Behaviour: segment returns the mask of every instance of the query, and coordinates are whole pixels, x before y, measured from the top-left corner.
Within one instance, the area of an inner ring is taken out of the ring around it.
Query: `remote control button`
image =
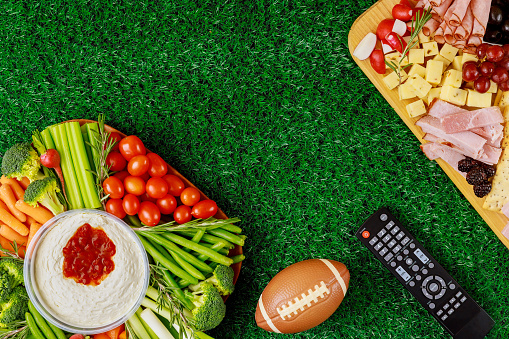
[[[394,255],[393,254],[389,252],[384,258],[387,262],[388,261],[393,258]]]
[[[456,300],[454,297],[450,299],[452,300],[449,301],[449,303],[453,304]]]
[[[395,253],[399,252],[400,251],[402,247],[400,245],[396,245],[398,246],[394,247],[392,251]]]
[[[448,309],[450,305],[449,304],[445,304],[443,307],[444,310],[447,310]]]
[[[436,305],[433,303],[431,303],[427,306],[429,306],[429,308],[433,310],[434,308],[435,310]]]
[[[447,313],[450,315],[455,311],[454,308],[451,308]]]
[[[362,233],[362,237],[366,239],[369,238],[370,234],[370,232],[368,231],[363,231]]]
[[[411,265],[413,262],[414,261],[410,258],[407,258],[405,262],[407,265]]]
[[[435,265],[433,263],[429,263],[428,266],[430,269],[433,269]]]
[[[431,276],[427,277],[423,282],[423,287],[425,287],[429,281],[430,281],[434,278]]]
[[[388,230],[389,230],[394,226],[394,222],[392,221],[391,221],[384,227]]]
[[[429,299],[433,299],[433,296],[424,288],[421,289],[424,295]]]
[[[390,266],[391,264],[391,267],[396,267],[396,265],[397,265],[395,261],[391,262]]]
[[[460,302],[464,303],[462,302],[466,301],[467,298],[464,296],[460,299]]]
[[[437,316],[439,316],[443,314],[443,310],[439,310],[437,313]]]
[[[379,251],[379,253],[382,257],[383,256],[388,252],[388,249],[384,247],[383,249]]]
[[[377,234],[380,238],[384,236],[387,232],[385,229],[381,229]]]
[[[409,284],[410,287],[414,287],[415,286],[415,282],[414,281],[410,281]]]
[[[449,316],[445,315],[440,319],[443,321],[445,321],[448,317]]]
[[[428,271],[425,267],[422,271],[422,273],[426,275],[427,273],[428,275]]]
[[[404,232],[400,231],[402,232],[398,233],[398,235],[396,235],[396,239],[399,240],[401,240],[404,236]]]
[[[413,249],[417,246],[413,243],[412,243],[408,246],[412,249]]]
[[[386,221],[388,218],[389,217],[385,214],[381,214],[380,216],[380,220],[382,221]]]
[[[421,275],[416,275],[415,278],[418,282],[419,281],[422,279]]]
[[[386,245],[390,248],[391,248],[395,246],[396,245],[396,241],[393,239]]]
[[[459,302],[455,304],[454,307],[455,309],[456,307],[456,309],[460,307],[461,304]]]
[[[442,289],[440,293],[435,296],[435,300],[436,298],[437,300],[441,298],[445,295],[446,291],[446,289]]]
[[[373,237],[369,242],[370,245],[374,245],[378,240],[378,239],[377,237]]]
[[[455,284],[451,283],[449,286],[450,289],[453,290],[456,288]]]
[[[387,243],[392,237],[388,234],[382,239],[383,241],[383,242]]]
[[[418,265],[414,265],[413,267],[412,265],[412,269],[415,273],[416,272],[419,270],[419,266]]]
[[[416,249],[414,253],[419,260],[424,264],[425,264],[430,260],[420,249]]]
[[[395,226],[391,231],[392,234],[394,235],[401,229],[397,226]]]
[[[445,288],[446,286],[445,281],[439,276],[435,276],[434,278],[439,281],[442,286],[442,288]]]
[[[379,251],[382,246],[383,248],[383,244],[382,242],[378,242],[380,243],[376,243],[378,244],[373,248],[378,251],[378,249]]]
[[[408,255],[409,253],[409,252],[406,248],[403,252],[404,255]]]
[[[404,258],[400,255],[398,255],[397,258],[398,261],[400,261]]]
[[[460,292],[458,292],[456,295],[457,299],[458,298],[463,294]]]
[[[406,245],[410,240],[410,238],[408,237],[406,237],[401,241],[402,245]]]
[[[405,282],[409,280],[410,280],[411,276],[407,273],[405,269],[400,266],[399,265],[396,269],[396,272],[403,278]]]
[[[430,291],[430,292],[434,293],[438,291],[439,287],[438,284],[434,283],[431,283],[428,287],[428,288]]]

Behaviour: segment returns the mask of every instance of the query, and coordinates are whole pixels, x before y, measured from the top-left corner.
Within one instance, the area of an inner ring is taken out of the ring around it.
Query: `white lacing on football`
[[[312,302],[317,303],[319,302],[319,298],[324,299],[326,295],[330,294],[330,291],[327,287],[323,281],[321,281],[319,286],[315,284],[314,289],[310,289],[305,293],[301,293],[301,300],[297,296],[293,301],[295,302],[289,301],[287,305],[283,305],[281,308],[277,307],[277,311],[283,320],[286,320],[285,317],[291,318],[293,314],[294,315],[298,315],[299,311],[305,311],[305,306],[310,307],[312,306]]]

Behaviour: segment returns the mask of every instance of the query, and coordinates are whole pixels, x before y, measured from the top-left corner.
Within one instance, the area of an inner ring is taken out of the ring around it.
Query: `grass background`
[[[419,149],[418,141],[353,62],[347,49],[347,35],[353,20],[372,5],[374,0],[298,1],[145,1],[92,0],[54,1],[5,1],[0,1],[0,153],[16,142],[29,139],[31,130],[72,118],[96,118],[98,113],[107,113],[107,123],[128,134],[135,134],[217,202],[228,216],[239,216],[249,240],[244,250],[248,258],[244,263],[235,293],[228,301],[227,318],[210,334],[217,338],[423,338],[449,338],[442,328],[353,235],[362,222],[379,207],[387,206],[497,322],[488,338],[508,338],[509,253],[435,162],[428,161]],[[321,326],[297,335],[277,335],[258,329],[253,317],[260,292],[275,274],[288,265],[309,258],[329,258],[344,262],[351,271],[350,290],[337,312]]]

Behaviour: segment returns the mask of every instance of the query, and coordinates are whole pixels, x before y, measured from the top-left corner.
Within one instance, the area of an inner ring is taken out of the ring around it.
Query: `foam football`
[[[279,333],[295,333],[304,331],[316,326],[328,319],[336,310],[343,300],[349,285],[350,273],[344,264],[336,261],[324,259],[311,259],[296,263],[282,270],[271,280],[262,293],[258,302],[255,318],[258,326],[268,331]]]

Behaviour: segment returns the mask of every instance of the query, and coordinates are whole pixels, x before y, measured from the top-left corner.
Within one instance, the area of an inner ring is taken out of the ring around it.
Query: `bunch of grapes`
[[[503,46],[493,45],[483,43],[477,47],[476,53],[479,60],[479,62],[471,61],[466,62],[463,66],[462,76],[464,81],[469,82],[473,81],[475,90],[480,93],[484,93],[488,91],[491,85],[490,80],[498,84],[499,88],[503,91],[509,90],[509,44]]]

